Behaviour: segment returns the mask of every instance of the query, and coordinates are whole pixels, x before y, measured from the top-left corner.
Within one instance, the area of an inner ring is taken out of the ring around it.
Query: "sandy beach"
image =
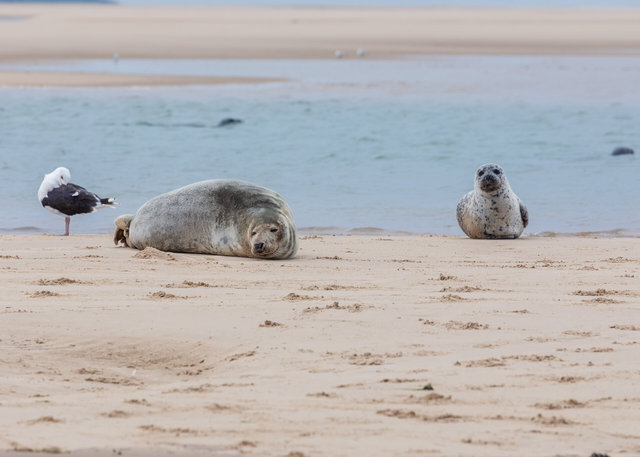
[[[147,7],[104,5],[5,5],[0,6],[0,42],[12,45],[0,47],[0,62],[34,62],[53,59],[111,59],[115,52],[122,58],[308,59],[334,58],[334,50],[342,50],[347,58],[357,58],[356,49],[365,49],[369,59],[386,59],[425,54],[494,55],[640,55],[640,9],[595,9],[387,8],[203,7]],[[92,75],[68,75],[67,85],[133,85],[142,83],[135,74],[129,82],[124,75],[117,78],[96,78]],[[49,74],[35,73],[22,79],[11,73],[0,72],[0,85],[61,85],[59,76],[54,82]],[[211,79],[199,81],[204,84],[221,82]]]
[[[240,258],[141,251],[113,246],[110,235],[1,235],[0,240],[2,315],[0,322],[0,449],[49,453],[74,451],[73,455],[121,455],[390,456],[551,456],[589,456],[593,451],[626,456],[640,453],[639,357],[640,238],[529,237],[514,241],[475,241],[460,237],[304,236],[298,258],[286,261],[262,261]]]
[[[298,257],[284,262],[115,248],[110,234],[69,236],[0,233],[0,456],[33,455],[164,457],[169,456],[339,457],[343,456],[586,457],[593,453],[640,456],[640,314],[640,237],[527,237],[512,241],[475,241],[459,236],[303,236]],[[0,64],[30,64],[73,59],[181,59],[332,59],[337,48],[356,60],[356,49],[366,49],[367,59],[399,59],[417,55],[640,55],[640,9],[481,9],[162,7],[2,4],[0,12]],[[68,73],[0,69],[0,86],[127,86],[250,83],[275,81],[268,78]],[[64,116],[65,112],[36,105],[23,117],[40,136],[39,116]],[[111,150],[88,134],[68,140],[104,154]],[[121,128],[118,110],[94,122],[101,129]],[[79,112],[83,117],[102,102],[100,98]],[[57,130],[76,129],[71,120]],[[56,150],[74,149],[64,142]],[[30,169],[24,180],[39,175]],[[29,168],[16,159],[18,170]]]

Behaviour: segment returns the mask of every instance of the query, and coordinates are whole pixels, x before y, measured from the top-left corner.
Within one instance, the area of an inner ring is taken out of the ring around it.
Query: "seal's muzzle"
[[[480,184],[480,189],[485,192],[491,192],[497,190],[500,186],[500,180],[492,174],[488,173],[482,177]]]

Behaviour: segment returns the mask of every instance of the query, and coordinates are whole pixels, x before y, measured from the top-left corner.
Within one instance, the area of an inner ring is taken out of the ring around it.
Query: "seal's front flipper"
[[[121,242],[125,245],[130,247],[135,248],[131,242],[129,236],[129,227],[133,219],[134,215],[129,214],[123,215],[117,218],[114,222],[116,226],[116,229],[114,233],[114,244],[117,245]]]
[[[524,228],[526,228],[528,224],[529,220],[528,210],[527,209],[525,205],[520,201],[519,202],[519,207],[521,216],[523,223]]]

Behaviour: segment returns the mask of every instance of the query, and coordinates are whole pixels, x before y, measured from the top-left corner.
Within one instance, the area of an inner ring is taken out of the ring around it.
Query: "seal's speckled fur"
[[[480,167],[476,172],[474,190],[466,194],[459,202],[457,206],[457,220],[464,233],[471,238],[485,239],[518,238],[528,224],[528,213],[525,206],[511,189],[503,169],[499,165],[487,164]]]
[[[273,259],[282,259],[294,256],[298,248],[298,240],[291,210],[282,197],[271,190],[245,182],[230,180],[210,180],[195,183],[156,197],[144,204],[135,215],[124,215],[115,220],[114,243],[122,242],[129,247],[140,249],[151,247],[165,251],[240,256]]]

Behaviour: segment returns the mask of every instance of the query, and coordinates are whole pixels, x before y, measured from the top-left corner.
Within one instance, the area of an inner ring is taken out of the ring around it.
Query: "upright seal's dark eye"
[[[276,228],[272,228],[270,231],[273,233],[277,232],[279,230]]]
[[[494,172],[496,175],[500,175],[501,173],[502,172],[498,169],[495,169]]]
[[[478,176],[480,177],[484,175],[484,170],[482,170],[478,172]]]

